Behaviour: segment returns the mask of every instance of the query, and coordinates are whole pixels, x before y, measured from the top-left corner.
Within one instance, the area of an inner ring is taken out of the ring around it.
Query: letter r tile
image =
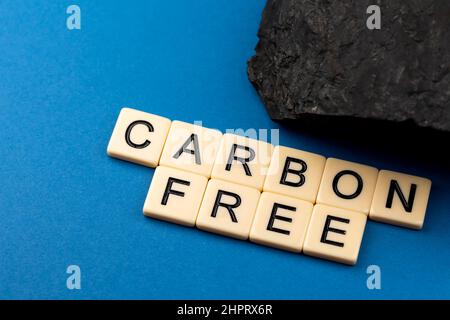
[[[208,183],[198,216],[196,224],[198,228],[207,231],[216,233],[243,240],[248,239],[251,226],[258,202],[260,193],[257,189],[221,180],[211,179]]]
[[[211,177],[215,179],[220,179],[240,184],[262,190],[263,185],[266,173],[269,166],[273,148],[271,144],[261,141],[237,135],[227,133],[223,135],[220,147],[212,171]]]

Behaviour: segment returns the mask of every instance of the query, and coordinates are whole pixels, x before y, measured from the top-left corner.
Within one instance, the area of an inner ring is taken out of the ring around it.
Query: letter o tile
[[[368,215],[375,189],[378,173],[378,169],[365,165],[356,163],[333,158],[328,158],[326,162],[316,202],[319,203],[347,209],[363,213]]]

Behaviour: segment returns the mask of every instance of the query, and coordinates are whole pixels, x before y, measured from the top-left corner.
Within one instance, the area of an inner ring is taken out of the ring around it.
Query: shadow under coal
[[[396,158],[399,162],[404,161],[445,171],[446,173],[450,173],[450,153],[448,149],[450,138],[450,132],[439,131],[434,129],[419,127],[412,122],[395,122],[347,117],[340,117],[311,115],[300,119],[279,122],[279,124],[289,130],[293,130],[326,142],[358,152],[369,152],[378,156],[386,155],[388,159]]]

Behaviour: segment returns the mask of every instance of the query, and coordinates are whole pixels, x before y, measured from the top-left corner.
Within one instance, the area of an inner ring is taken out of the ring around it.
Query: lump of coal
[[[350,0],[333,1],[329,0],[267,0],[258,34],[259,38],[255,56],[248,63],[249,78],[261,96],[273,120],[303,119],[312,115],[342,116],[399,121],[411,120],[421,126],[450,131],[450,0],[398,0],[384,1],[362,0],[358,1]],[[366,11],[369,6],[378,3],[381,11],[381,29],[370,30],[365,23],[371,14]]]

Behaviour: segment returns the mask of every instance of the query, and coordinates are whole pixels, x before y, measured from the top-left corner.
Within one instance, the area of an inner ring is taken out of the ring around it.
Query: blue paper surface
[[[126,1],[55,1],[3,0],[0,4],[0,274],[0,298],[66,299],[111,298],[251,299],[344,298],[450,298],[450,223],[448,206],[450,186],[449,174],[438,167],[417,163],[406,154],[401,157],[391,157],[367,148],[353,149],[351,143],[333,143],[283,127],[271,121],[246,75],[246,64],[257,42],[256,34],[264,4],[264,0]],[[225,130],[229,128],[280,128],[280,144],[387,169],[428,177],[433,183],[424,229],[419,232],[368,221],[357,266],[352,267],[273,249],[147,218],[142,215],[142,207],[154,170],[106,156],[106,148],[119,111],[125,106],[187,122],[202,120],[204,126]],[[75,3],[81,7],[81,30],[68,30],[66,26],[66,7]],[[382,273],[382,290],[368,290],[366,268],[372,264],[380,266]],[[66,267],[77,264],[81,269],[81,290],[68,290]]]

